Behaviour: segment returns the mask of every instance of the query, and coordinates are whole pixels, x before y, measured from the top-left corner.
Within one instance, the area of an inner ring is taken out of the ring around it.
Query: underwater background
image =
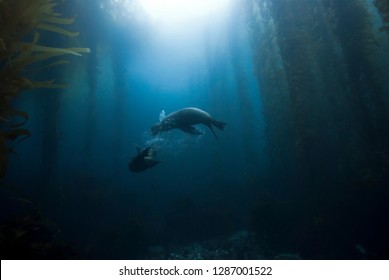
[[[1,99],[0,168],[1,173],[0,252],[2,259],[364,259],[389,259],[389,1],[383,0],[215,0],[211,9],[211,1],[195,1],[203,12],[189,16],[184,13],[190,3],[183,0],[177,15],[169,14],[169,6],[164,17],[153,16],[143,0],[68,0],[64,2],[47,0],[0,0],[0,65]],[[159,119],[163,110],[167,114],[185,107],[198,107],[208,112],[217,120],[228,123],[223,131],[216,129],[217,139],[205,125],[196,126],[204,135],[191,135],[177,129],[152,137],[150,129]],[[138,150],[152,145],[161,163],[141,173],[132,173],[127,166]]]

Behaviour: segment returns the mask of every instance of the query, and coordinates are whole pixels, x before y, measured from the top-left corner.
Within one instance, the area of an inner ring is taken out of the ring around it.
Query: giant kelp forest
[[[279,235],[290,235],[293,228],[300,227],[293,238],[312,253],[332,244],[325,243],[337,240],[345,246],[358,240],[378,238],[377,244],[370,244],[377,249],[376,256],[388,256],[387,226],[385,222],[387,207],[389,174],[388,169],[389,120],[388,109],[388,38],[386,34],[388,10],[386,1],[312,1],[275,0],[271,1],[253,1],[248,5],[249,25],[251,30],[256,74],[260,84],[266,128],[267,150],[270,160],[268,181],[269,187],[282,184],[286,188],[292,188],[288,194],[294,196],[298,205],[272,206],[269,214],[287,220],[277,226],[271,241],[274,246],[281,246],[279,240],[286,240]],[[269,205],[258,205],[256,216],[260,218]],[[305,204],[310,213],[298,212],[305,207],[300,204]],[[382,20],[377,19],[375,6]]]
[[[52,1],[0,1],[1,9],[1,24],[2,26],[0,38],[1,48],[1,111],[1,120],[4,124],[1,136],[2,155],[1,168],[1,177],[5,176],[7,165],[7,149],[5,145],[6,140],[14,141],[20,136],[29,136],[29,132],[23,129],[19,129],[28,119],[28,114],[13,107],[12,104],[13,100],[20,91],[35,88],[60,88],[65,86],[63,85],[54,83],[54,80],[42,81],[35,81],[24,76],[23,72],[32,71],[35,69],[28,69],[29,66],[50,59],[68,54],[79,56],[84,52],[89,52],[88,48],[59,48],[40,45],[40,35],[39,30],[49,31],[71,37],[76,37],[79,33],[67,31],[57,25],[68,25],[74,22],[74,18],[62,18],[60,13],[55,13],[53,9],[59,3]],[[43,65],[39,65],[38,70],[68,63],[66,60],[57,60]],[[18,123],[13,122],[12,117],[19,117],[22,121]]]
[[[389,6],[386,0],[252,0],[233,1],[224,20],[201,25],[201,41],[181,48],[205,49],[191,65],[186,54],[184,64],[178,64],[177,86],[158,66],[180,56],[179,50],[163,53],[166,61],[154,54],[165,41],[154,41],[155,28],[137,1],[125,1],[132,4],[128,10],[114,11],[114,21],[107,13],[117,1],[66,1],[58,6],[55,0],[0,0],[0,60],[1,100],[0,163],[3,209],[0,243],[3,258],[60,258],[261,259],[387,259],[389,255],[389,226],[386,220],[389,210]],[[203,107],[228,123],[226,129],[216,140],[206,135],[196,140],[175,140],[176,134],[167,137],[169,144],[161,145],[158,153],[166,162],[136,178],[126,169],[135,142],[143,145],[150,142],[148,130],[160,111],[189,105]],[[90,50],[67,46],[88,46],[92,51],[84,58],[75,57]],[[119,23],[120,13],[125,13],[129,21]],[[161,95],[165,91],[186,93],[181,95]],[[58,58],[70,56],[72,64]]]
[[[60,2],[48,0],[1,0],[0,5],[0,96],[0,176],[2,180],[6,176],[9,160],[9,154],[16,154],[16,145],[30,136],[30,130],[24,127],[29,118],[29,113],[21,110],[15,104],[21,92],[36,89],[54,89],[63,88],[67,85],[55,82],[61,72],[57,70],[52,77],[41,80],[47,70],[56,67],[69,63],[69,61],[58,57],[69,55],[80,56],[91,51],[87,48],[77,48],[63,47],[56,42],[55,46],[50,45],[41,38],[41,32],[48,37],[47,33],[53,33],[69,38],[78,36],[79,32],[72,32],[61,27],[72,24],[76,18],[66,18],[54,10]],[[44,243],[32,243],[25,240],[25,235],[35,235],[36,240],[43,240],[40,234],[45,235],[46,227],[44,220],[39,212],[35,212],[24,217],[19,217],[7,224],[2,225],[1,244],[3,251],[10,254],[6,257],[19,258],[16,251],[20,250],[25,251],[27,258],[34,258],[34,254],[30,254],[34,246],[43,247],[49,247],[49,251],[53,250],[51,241]],[[55,119],[56,112],[48,110],[48,118]],[[2,182],[2,188],[11,188],[7,183]],[[39,94],[35,98],[40,99]],[[56,152],[51,150],[50,154]],[[12,247],[14,242],[16,246]]]

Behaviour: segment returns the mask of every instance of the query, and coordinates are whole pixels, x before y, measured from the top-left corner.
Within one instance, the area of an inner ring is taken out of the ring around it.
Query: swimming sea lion
[[[151,128],[152,136],[155,136],[161,132],[166,131],[177,128],[187,133],[196,135],[200,135],[202,134],[199,130],[192,126],[198,124],[203,124],[209,127],[216,138],[218,138],[214,131],[212,125],[216,126],[218,129],[223,130],[226,123],[214,120],[210,115],[210,114],[200,109],[192,107],[184,108],[180,110],[174,112],[168,115],[160,122],[156,124]]]
[[[155,150],[154,150],[150,147],[148,147],[141,152],[139,147],[137,147],[138,154],[130,161],[129,165],[129,169],[133,172],[141,172],[146,170],[156,165],[162,161],[159,161],[154,158],[155,154]]]

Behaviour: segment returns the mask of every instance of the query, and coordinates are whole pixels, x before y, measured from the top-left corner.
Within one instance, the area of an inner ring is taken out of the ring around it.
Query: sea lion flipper
[[[223,131],[226,124],[225,122],[217,121],[213,119],[211,119],[211,124],[208,125],[209,129],[210,128],[216,139],[218,138],[216,134],[213,129],[212,125],[213,125],[219,129]]]
[[[203,133],[196,128],[192,126],[182,126],[184,127],[180,127],[178,128],[185,132],[190,134],[197,135],[202,135]]]
[[[139,147],[138,154],[138,155],[131,159],[129,163],[129,167],[130,171],[135,172],[141,172],[146,170],[147,169],[151,168],[161,162],[161,161],[157,160],[154,158],[155,152],[154,147],[153,149],[151,145],[140,152],[140,148]]]
[[[140,155],[141,153],[141,149],[139,145],[135,143],[132,143],[134,147],[135,147],[137,151],[137,155]]]
[[[216,139],[218,138],[216,134],[211,125],[209,127],[210,129],[214,135]]]
[[[152,167],[162,162],[162,161],[154,159],[155,158],[145,157],[144,159],[146,163],[146,164],[148,167]]]
[[[223,131],[224,130],[224,126],[227,124],[224,122],[219,121],[212,119],[211,120],[212,124],[218,128],[219,129]]]

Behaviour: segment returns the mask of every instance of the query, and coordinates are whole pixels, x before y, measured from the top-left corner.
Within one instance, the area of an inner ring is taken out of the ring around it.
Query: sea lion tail
[[[223,131],[224,130],[224,126],[227,124],[225,122],[217,121],[213,119],[212,120],[212,124],[218,128],[219,129]]]

